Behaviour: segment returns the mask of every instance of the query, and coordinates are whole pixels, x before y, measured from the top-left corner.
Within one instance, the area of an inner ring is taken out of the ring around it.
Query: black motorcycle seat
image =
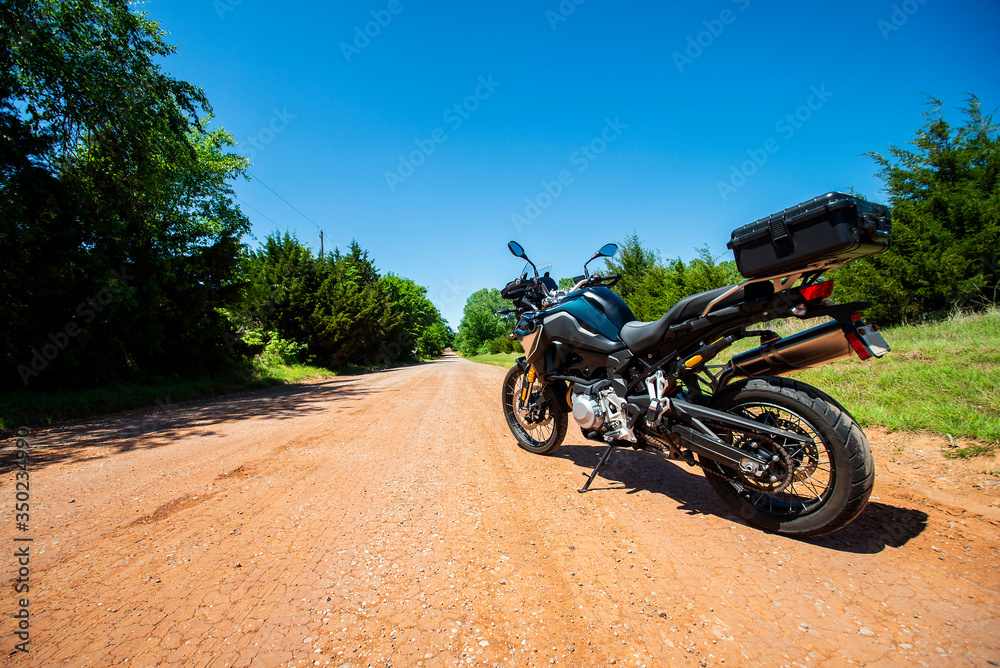
[[[620,338],[633,353],[641,351],[659,344],[663,339],[671,326],[688,319],[699,316],[712,301],[735,286],[728,286],[689,296],[679,301],[665,314],[660,319],[650,322],[633,321],[625,324],[620,331]],[[728,307],[744,300],[744,289],[741,288],[715,306],[713,310]]]

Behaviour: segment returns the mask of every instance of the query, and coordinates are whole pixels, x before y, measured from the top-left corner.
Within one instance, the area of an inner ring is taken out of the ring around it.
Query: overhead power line
[[[250,205],[244,201],[239,198],[236,198],[242,205],[253,211],[257,214],[263,218],[267,220],[279,228],[283,228],[287,234],[289,226],[278,223]]]
[[[312,224],[322,231],[322,228],[316,223],[275,191],[255,175],[248,171],[251,177],[257,181],[287,205]]]
[[[320,257],[324,256],[324,229],[316,223],[284,198],[273,189],[252,173],[248,171],[247,172],[250,176],[257,181],[268,190],[318,229],[320,233]]]

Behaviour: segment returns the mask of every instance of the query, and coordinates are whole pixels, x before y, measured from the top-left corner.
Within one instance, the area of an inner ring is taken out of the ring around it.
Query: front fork
[[[520,400],[519,411],[523,417],[527,417],[527,409],[526,404],[530,395],[533,383],[534,383],[536,375],[533,366],[529,365],[525,375],[525,381],[521,393]]]

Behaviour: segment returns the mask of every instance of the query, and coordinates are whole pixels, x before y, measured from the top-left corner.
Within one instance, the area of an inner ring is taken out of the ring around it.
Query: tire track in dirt
[[[329,665],[333,666],[574,665],[981,665],[1000,659],[1000,579],[996,519],[925,500],[897,467],[878,468],[874,500],[855,524],[830,537],[797,542],[751,529],[727,510],[697,471],[636,452],[617,452],[588,495],[575,492],[601,451],[571,425],[567,443],[549,458],[516,449],[498,405],[503,371],[449,357],[434,363],[252,396],[180,406],[164,416],[132,416],[50,430],[31,437],[52,458],[32,473],[38,501],[33,566],[33,665]],[[7,527],[11,516],[7,494],[0,501]],[[13,611],[9,596],[0,602],[0,615]]]

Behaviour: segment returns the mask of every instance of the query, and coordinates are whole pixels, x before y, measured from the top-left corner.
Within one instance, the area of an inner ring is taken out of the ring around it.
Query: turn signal
[[[685,367],[690,369],[695,367],[703,361],[703,357],[700,355],[696,355],[685,362]]]

